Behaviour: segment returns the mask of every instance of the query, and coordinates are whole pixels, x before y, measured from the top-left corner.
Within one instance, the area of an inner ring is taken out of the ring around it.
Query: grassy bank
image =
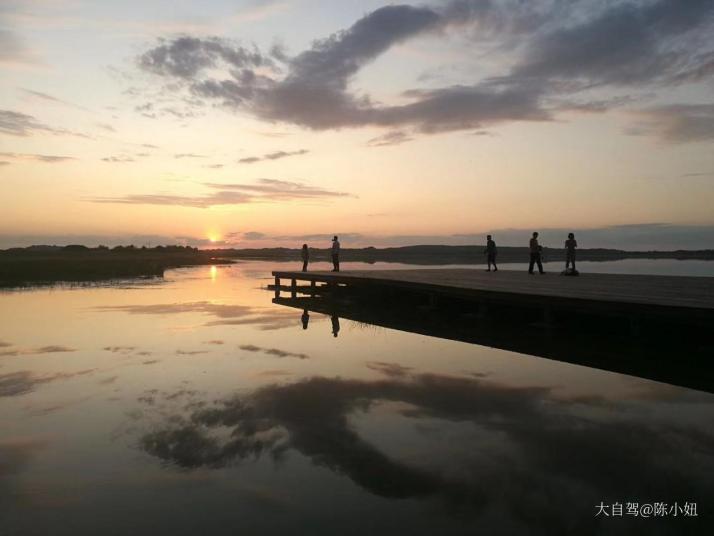
[[[161,277],[167,269],[184,266],[231,263],[230,260],[215,258],[215,253],[200,251],[193,248],[173,247],[145,248],[86,248],[82,246],[70,246],[62,248],[48,247],[44,248],[38,247],[0,251],[0,287],[9,287],[48,284],[60,282],[87,282],[138,277]]]

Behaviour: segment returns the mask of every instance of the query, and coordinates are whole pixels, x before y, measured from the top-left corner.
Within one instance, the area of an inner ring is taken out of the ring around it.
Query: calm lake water
[[[148,534],[628,534],[694,534],[711,529],[714,489],[714,395],[619,374],[485,347],[375,327],[310,313],[305,330],[301,311],[271,304],[270,271],[293,265],[252,262],[233,265],[172,270],[163,281],[137,281],[83,288],[51,288],[0,292],[0,535]],[[604,263],[580,263],[580,271],[714,276],[714,262],[630,260]],[[665,512],[645,519],[646,504]],[[400,268],[391,264],[375,264],[373,268]]]

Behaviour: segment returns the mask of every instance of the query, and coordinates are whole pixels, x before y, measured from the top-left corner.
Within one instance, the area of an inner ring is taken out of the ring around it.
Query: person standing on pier
[[[488,267],[486,271],[491,272],[491,264],[494,268],[494,271],[498,271],[496,263],[497,248],[494,240],[493,240],[491,235],[487,235],[487,243],[486,248],[484,252],[487,256],[487,261]]]
[[[301,252],[301,257],[303,262],[303,266],[302,270],[303,272],[307,272],[308,265],[309,259],[309,250],[307,244],[303,244]]]
[[[575,239],[574,233],[568,233],[568,238],[565,242],[566,256],[566,263],[565,268],[567,273],[570,265],[572,265],[572,271],[575,272],[575,251],[577,247],[577,242]]]
[[[534,275],[534,265],[537,264],[540,274],[544,274],[541,257],[542,247],[539,245],[538,240],[539,233],[534,231],[529,245],[530,253],[529,274]]]
[[[334,236],[332,240],[332,246],[331,251],[333,266],[333,272],[339,272],[339,264],[340,244],[337,236]]]

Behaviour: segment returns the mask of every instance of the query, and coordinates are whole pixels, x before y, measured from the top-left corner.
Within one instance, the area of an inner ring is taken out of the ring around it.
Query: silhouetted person
[[[302,271],[305,272],[307,271],[309,259],[309,252],[307,244],[303,244],[301,252],[301,257],[303,262],[303,266]]]
[[[487,260],[488,268],[486,271],[491,271],[491,265],[493,265],[495,271],[497,271],[496,258],[497,252],[497,248],[494,240],[493,240],[491,235],[487,235],[487,243],[486,248],[484,252],[487,256]]]
[[[332,329],[332,333],[335,338],[338,337],[338,332],[339,334],[340,328],[339,318],[336,314],[331,316]]]
[[[534,272],[534,264],[537,264],[540,274],[544,274],[541,257],[542,248],[538,242],[538,232],[534,232],[530,241],[529,247],[530,249],[530,260],[528,273],[532,275]]]
[[[337,236],[334,236],[332,240],[332,246],[331,250],[333,266],[333,272],[339,272],[339,262],[340,244]]]
[[[572,265],[572,270],[575,271],[575,262],[577,243],[575,239],[574,233],[569,233],[568,238],[565,242],[566,256],[566,263],[565,267],[567,272],[570,265]]]
[[[301,318],[302,326],[304,330],[307,330],[309,322],[309,313],[307,309],[304,309]]]

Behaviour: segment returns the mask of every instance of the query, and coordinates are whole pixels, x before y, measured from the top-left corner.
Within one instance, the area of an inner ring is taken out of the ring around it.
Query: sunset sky
[[[344,246],[483,243],[485,232],[493,232],[501,245],[524,245],[533,229],[557,245],[570,229],[580,234],[582,247],[662,248],[714,248],[714,1],[706,0],[577,1],[461,0],[393,4],[369,0],[203,1],[1,0],[0,5],[0,248],[38,244],[183,243],[202,247],[328,246],[328,235],[340,234]]]

